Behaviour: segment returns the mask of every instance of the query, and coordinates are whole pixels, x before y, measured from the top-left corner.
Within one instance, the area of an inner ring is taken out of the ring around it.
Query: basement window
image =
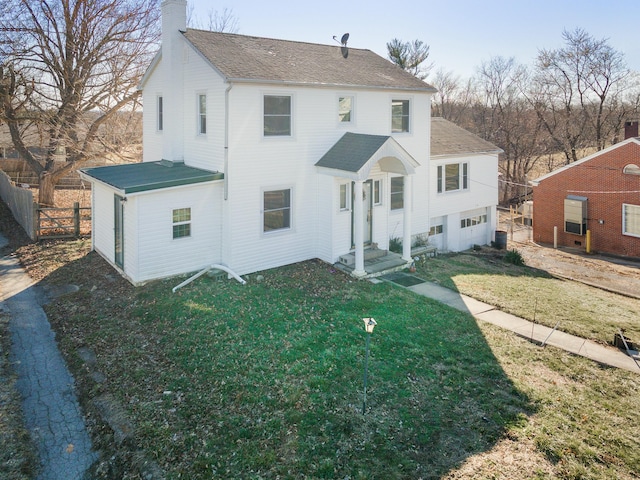
[[[587,198],[573,195],[569,195],[564,201],[564,222],[565,226],[564,231],[567,233],[579,235],[585,235],[587,228]]]

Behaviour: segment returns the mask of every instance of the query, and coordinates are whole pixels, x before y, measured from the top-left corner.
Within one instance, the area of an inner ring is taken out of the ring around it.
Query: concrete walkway
[[[41,306],[39,295],[30,278],[24,271],[15,257],[8,255],[0,257],[0,310],[10,314],[9,326],[12,343],[10,359],[17,373],[17,387],[22,398],[26,428],[30,433],[40,459],[39,480],[57,480],[82,479],[88,469],[98,457],[94,452],[74,390],[74,382],[58,349],[55,339],[55,335]],[[7,245],[7,240],[0,234],[0,249]]]
[[[640,362],[615,347],[609,347],[544,326],[498,310],[494,307],[449,289],[430,282],[425,282],[406,288],[417,294],[428,297],[462,311],[470,313],[476,318],[512,331],[521,336],[539,343],[544,343],[590,359],[603,364],[631,371],[640,374]]]

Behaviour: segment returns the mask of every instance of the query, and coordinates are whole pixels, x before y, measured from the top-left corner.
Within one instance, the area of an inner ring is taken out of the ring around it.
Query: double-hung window
[[[468,189],[468,163],[451,163],[453,164],[439,165],[437,168],[437,193],[458,191]]]
[[[410,124],[410,108],[409,100],[392,100],[392,132],[394,133],[409,132]]]
[[[191,234],[191,208],[181,208],[177,209],[174,209],[172,214],[173,220],[173,238],[175,239],[185,237],[189,237]]]
[[[344,97],[339,97],[338,102],[338,119],[341,124],[352,123],[353,121],[353,96],[346,96]]]
[[[263,198],[263,232],[269,232],[278,230],[289,229],[291,226],[291,189],[283,189],[281,190],[264,191]]]
[[[623,234],[638,237],[640,237],[640,205],[623,204]]]
[[[263,114],[264,116],[263,131],[264,136],[291,136],[292,114],[292,97],[285,95],[264,95]]]
[[[198,94],[197,99],[198,114],[197,123],[197,130],[199,135],[205,135],[207,132],[207,123],[206,119],[207,111],[207,98],[206,94]]]
[[[163,97],[158,95],[157,100],[157,130],[162,132],[163,128]]]
[[[404,208],[404,177],[391,177],[390,200],[390,210],[396,210]]]

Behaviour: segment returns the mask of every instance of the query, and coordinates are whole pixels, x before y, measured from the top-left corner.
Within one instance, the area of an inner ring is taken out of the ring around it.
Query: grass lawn
[[[420,277],[440,284],[495,306],[504,311],[552,327],[558,325],[559,330],[602,343],[610,343],[620,327],[628,337],[640,339],[640,300],[619,295],[571,281],[551,277],[546,272],[523,266],[510,265],[491,254],[476,254],[463,253],[452,255],[443,255],[419,264],[416,273]]]
[[[110,270],[96,254],[88,254],[51,273],[49,283],[73,282],[82,287],[78,293],[58,300],[46,308],[80,387],[87,411],[92,415],[91,398],[107,392],[116,397],[136,426],[135,443],[172,478],[313,478],[388,479],[449,478],[638,478],[640,465],[638,374],[607,368],[549,347],[542,349],[509,333],[393,285],[354,281],[321,262],[308,262],[265,272],[262,283],[252,274],[247,285],[203,277],[173,294],[176,278],[134,289]],[[370,316],[379,321],[371,340],[367,410],[362,416],[362,392],[365,337],[361,318]],[[77,349],[89,346],[96,352],[98,369],[107,377],[98,384],[89,377]],[[469,275],[482,275],[482,259],[466,269]],[[525,281],[546,279],[522,270]],[[441,270],[458,256],[438,259]],[[123,478],[138,478],[134,470],[123,469]],[[461,266],[450,285],[464,276]]]

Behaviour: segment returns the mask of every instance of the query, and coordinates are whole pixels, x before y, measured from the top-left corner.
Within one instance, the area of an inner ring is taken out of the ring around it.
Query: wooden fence
[[[33,195],[31,190],[15,186],[8,175],[0,170],[0,196],[10,209],[15,219],[22,227],[27,234],[32,240],[36,240],[36,234],[34,228],[35,220],[34,216],[35,212],[34,208]]]
[[[79,203],[75,202],[73,208],[65,208],[43,207],[35,205],[35,240],[59,238],[75,238],[83,236],[89,236],[91,233],[91,207],[80,207]]]

